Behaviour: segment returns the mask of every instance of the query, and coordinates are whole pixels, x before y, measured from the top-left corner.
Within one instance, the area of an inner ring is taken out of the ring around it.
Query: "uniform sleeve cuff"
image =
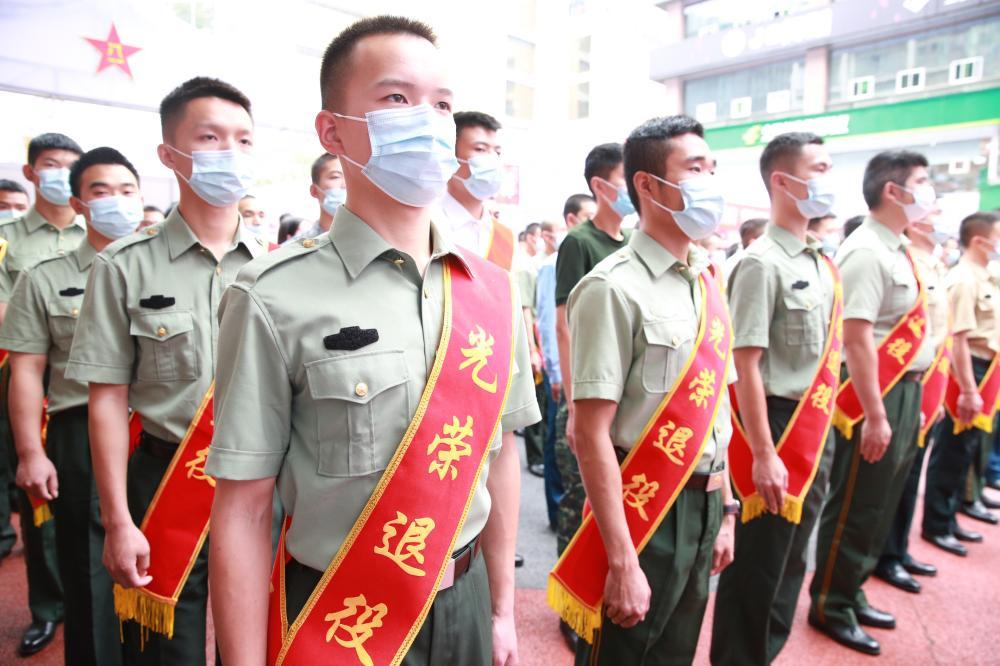
[[[78,362],[71,362],[66,366],[65,376],[70,379],[87,383],[116,384],[130,384],[132,380],[132,368],[107,366]]]
[[[285,452],[249,452],[217,447],[213,444],[210,449],[205,469],[207,475],[217,478],[240,481],[277,477],[284,460]]]
[[[757,331],[749,333],[734,336],[733,349],[745,348],[769,348],[769,334],[765,331]]]
[[[877,318],[877,313],[873,314],[870,310],[854,310],[845,308],[843,314],[843,318],[845,321],[849,319],[854,319],[866,321],[874,324]]]
[[[0,349],[4,349],[16,353],[41,354],[47,354],[49,350],[49,346],[48,341],[36,340],[24,340],[0,336]]]
[[[541,419],[540,411],[536,401],[534,401],[525,405],[503,414],[501,420],[501,427],[503,432],[511,432],[539,422]]]
[[[572,396],[574,400],[581,399],[601,399],[619,402],[621,398],[623,387],[617,384],[613,383],[594,381],[573,381],[573,387]]]

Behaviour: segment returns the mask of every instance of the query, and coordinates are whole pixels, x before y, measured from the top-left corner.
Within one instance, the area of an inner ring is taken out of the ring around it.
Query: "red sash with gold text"
[[[145,628],[172,638],[174,626],[174,609],[208,532],[210,511],[214,495],[215,480],[203,472],[214,429],[213,412],[214,382],[206,393],[160,484],[145,514],[140,528],[148,541],[151,555],[148,573],[153,579],[146,587],[127,589],[115,584],[113,592],[116,613],[123,620],[134,620]]]
[[[878,366],[878,382],[881,396],[885,396],[903,376],[918,354],[927,332],[927,318],[926,295],[923,284],[915,267],[910,254],[907,250],[906,256],[912,266],[918,289],[918,295],[913,305],[889,332],[880,343],[877,350]],[[847,440],[852,437],[854,426],[864,418],[864,412],[851,380],[849,377],[842,385],[837,398],[833,424]]]
[[[724,395],[732,345],[731,323],[721,287],[706,271],[699,278],[701,297],[701,319],[694,349],[678,379],[650,418],[638,440],[621,465],[623,500],[629,532],[637,552],[641,552],[667,514],[699,462]],[[576,534],[549,576],[547,597],[549,605],[585,640],[592,643],[594,632],[601,627],[604,586],[608,571],[607,553],[594,517],[589,511]]]
[[[986,373],[978,386],[979,391],[983,404],[980,413],[976,414],[971,423],[960,421],[957,416],[958,412],[957,406],[960,388],[954,376],[949,376],[945,401],[945,406],[954,423],[954,434],[958,434],[968,429],[977,428],[987,433],[992,433],[994,420],[1000,396],[1000,354],[995,354]]]
[[[493,217],[491,221],[490,237],[485,258],[494,264],[508,271],[512,268],[514,252],[514,239],[513,232],[506,226]]]
[[[950,377],[950,373],[953,339],[949,330],[937,351],[934,360],[921,379],[922,391],[921,413],[922,417],[922,423],[918,435],[918,446],[922,448],[926,445],[926,438],[938,419],[938,414],[945,399]]]
[[[419,631],[432,604],[453,551],[462,528],[492,442],[498,430],[513,371],[514,342],[519,314],[514,312],[513,285],[509,274],[476,257],[468,256],[469,272],[457,259],[449,258],[442,269],[445,291],[444,323],[433,367],[409,427],[359,518],[296,619],[289,625],[285,601],[284,566],[287,560],[283,542],[274,565],[268,627],[268,664],[290,666],[321,664],[400,664]]]
[[[834,296],[825,348],[816,371],[808,389],[802,397],[775,448],[788,473],[788,485],[780,515],[796,525],[800,522],[803,503],[815,477],[828,436],[839,385],[843,342],[843,289],[838,270],[831,259],[823,257],[833,278]],[[733,485],[742,502],[742,519],[744,523],[763,514],[766,510],[765,502],[758,493],[752,479],[753,458],[746,434],[737,416],[738,406],[735,390],[731,387],[733,433],[729,449],[729,464]]]

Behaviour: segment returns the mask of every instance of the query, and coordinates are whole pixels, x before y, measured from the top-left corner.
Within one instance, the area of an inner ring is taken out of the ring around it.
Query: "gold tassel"
[[[113,590],[115,611],[122,621],[133,620],[146,629],[153,631],[172,639],[174,628],[174,605],[153,597],[140,588],[133,588],[127,589],[115,584]]]
[[[851,439],[853,435],[853,428],[855,424],[840,410],[836,409],[832,418],[832,425],[843,435],[845,439]]]
[[[742,512],[741,519],[744,524],[764,514],[766,510],[766,505],[762,497],[759,494],[755,493],[744,500],[742,504]]]
[[[926,442],[926,437],[928,433],[925,431],[921,431],[918,435],[918,448],[925,448]]]
[[[547,594],[547,601],[550,607],[573,629],[575,633],[588,643],[592,645],[594,633],[601,628],[602,616],[600,609],[594,610],[587,608],[568,591],[563,586],[555,577],[550,575],[548,579]]]
[[[800,524],[802,515],[802,501],[795,497],[790,496],[786,494],[780,514],[784,518],[794,524]]]
[[[33,523],[35,527],[41,527],[46,522],[54,518],[49,505],[47,502],[38,506],[33,509]]]
[[[756,493],[744,500],[741,519],[744,524],[766,513],[767,509],[766,504],[760,495]],[[779,513],[780,516],[794,524],[798,524],[801,522],[802,510],[802,502],[798,499],[786,494],[782,507]]]

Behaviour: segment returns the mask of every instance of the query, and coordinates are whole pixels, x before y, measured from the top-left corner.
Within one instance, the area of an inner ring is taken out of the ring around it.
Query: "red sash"
[[[731,355],[732,335],[729,315],[722,290],[717,281],[706,272],[699,277],[701,296],[701,321],[693,352],[672,388],[652,415],[635,445],[621,465],[623,500],[629,532],[637,552],[641,552],[667,514],[699,462],[723,398]],[[549,576],[547,596],[549,605],[584,639],[591,642],[602,621],[603,592],[608,570],[607,554],[594,516],[588,511],[579,529]]]
[[[903,376],[916,357],[925,338],[927,329],[927,318],[926,295],[923,284],[908,250],[906,256],[910,263],[918,286],[918,294],[913,306],[903,316],[880,343],[877,350],[878,366],[878,380],[881,396],[885,396]],[[833,424],[847,440],[852,437],[854,426],[864,418],[864,412],[853,385],[852,379],[848,378],[841,386],[837,398]]]
[[[803,503],[815,477],[827,440],[840,379],[843,340],[842,335],[843,291],[838,270],[831,259],[823,256],[834,281],[834,297],[825,348],[816,371],[808,389],[801,399],[775,448],[788,473],[788,487],[780,515],[796,525],[800,522]],[[767,505],[758,493],[752,479],[753,458],[746,434],[737,416],[738,406],[735,390],[731,389],[733,433],[729,449],[729,464],[734,487],[743,504],[742,519],[744,523],[763,514]]]
[[[269,620],[268,663],[289,666],[320,664],[400,664],[425,620],[451,556],[465,520],[480,475],[498,428],[510,383],[519,315],[513,308],[513,285],[509,274],[471,256],[466,259],[470,272],[450,257],[443,269],[445,293],[444,324],[434,363],[412,421],[366,506],[297,618],[289,627],[285,604],[284,567],[287,559],[282,542],[273,573]]]
[[[214,492],[215,480],[203,472],[213,433],[213,384],[206,393],[157,490],[140,526],[149,543],[151,556],[148,573],[153,579],[147,587],[126,589],[114,584],[115,611],[122,620],[134,620],[145,628],[172,638],[174,626],[174,609],[207,534],[210,513]]]
[[[933,362],[921,378],[922,390],[921,412],[923,425],[919,428],[918,439],[918,444],[922,449],[925,445],[927,436],[938,419],[938,413],[945,400],[947,388],[949,383],[953,340],[950,331],[939,346]]]
[[[514,252],[514,236],[512,231],[505,225],[499,222],[495,217],[491,217],[491,223],[490,236],[485,258],[496,265],[508,271],[512,268]]]
[[[987,433],[992,433],[994,419],[998,405],[998,397],[1000,397],[1000,354],[995,354],[986,373],[978,386],[983,405],[980,413],[976,414],[971,422],[962,422],[957,417],[958,412],[957,405],[960,388],[953,375],[949,377],[945,401],[945,406],[954,423],[954,434],[958,434],[968,429],[977,428]]]

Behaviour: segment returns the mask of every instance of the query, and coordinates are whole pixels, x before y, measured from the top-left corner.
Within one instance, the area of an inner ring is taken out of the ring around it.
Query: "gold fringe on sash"
[[[953,434],[960,434],[966,430],[977,428],[987,433],[993,433],[993,424],[994,418],[978,412],[970,423],[960,423],[956,420],[954,423]]]
[[[38,506],[33,509],[33,523],[35,527],[41,527],[46,522],[54,518],[49,505],[47,502]]]
[[[839,409],[835,409],[832,419],[832,424],[846,439],[850,440],[853,436],[853,429],[856,424],[844,412]]]
[[[767,513],[766,503],[761,496],[756,493],[743,501],[741,520],[744,524]],[[798,498],[786,494],[779,515],[793,524],[799,524],[801,521],[803,506],[803,501]]]
[[[602,615],[601,610],[591,610],[585,606],[551,574],[548,578],[547,598],[548,605],[572,628],[575,633],[588,643],[592,643],[594,634],[600,629],[602,622]]]
[[[115,583],[113,590],[115,611],[121,621],[133,620],[144,628],[166,636],[169,640],[173,638],[175,606],[168,600],[152,596],[142,588],[134,588],[126,589]]]

